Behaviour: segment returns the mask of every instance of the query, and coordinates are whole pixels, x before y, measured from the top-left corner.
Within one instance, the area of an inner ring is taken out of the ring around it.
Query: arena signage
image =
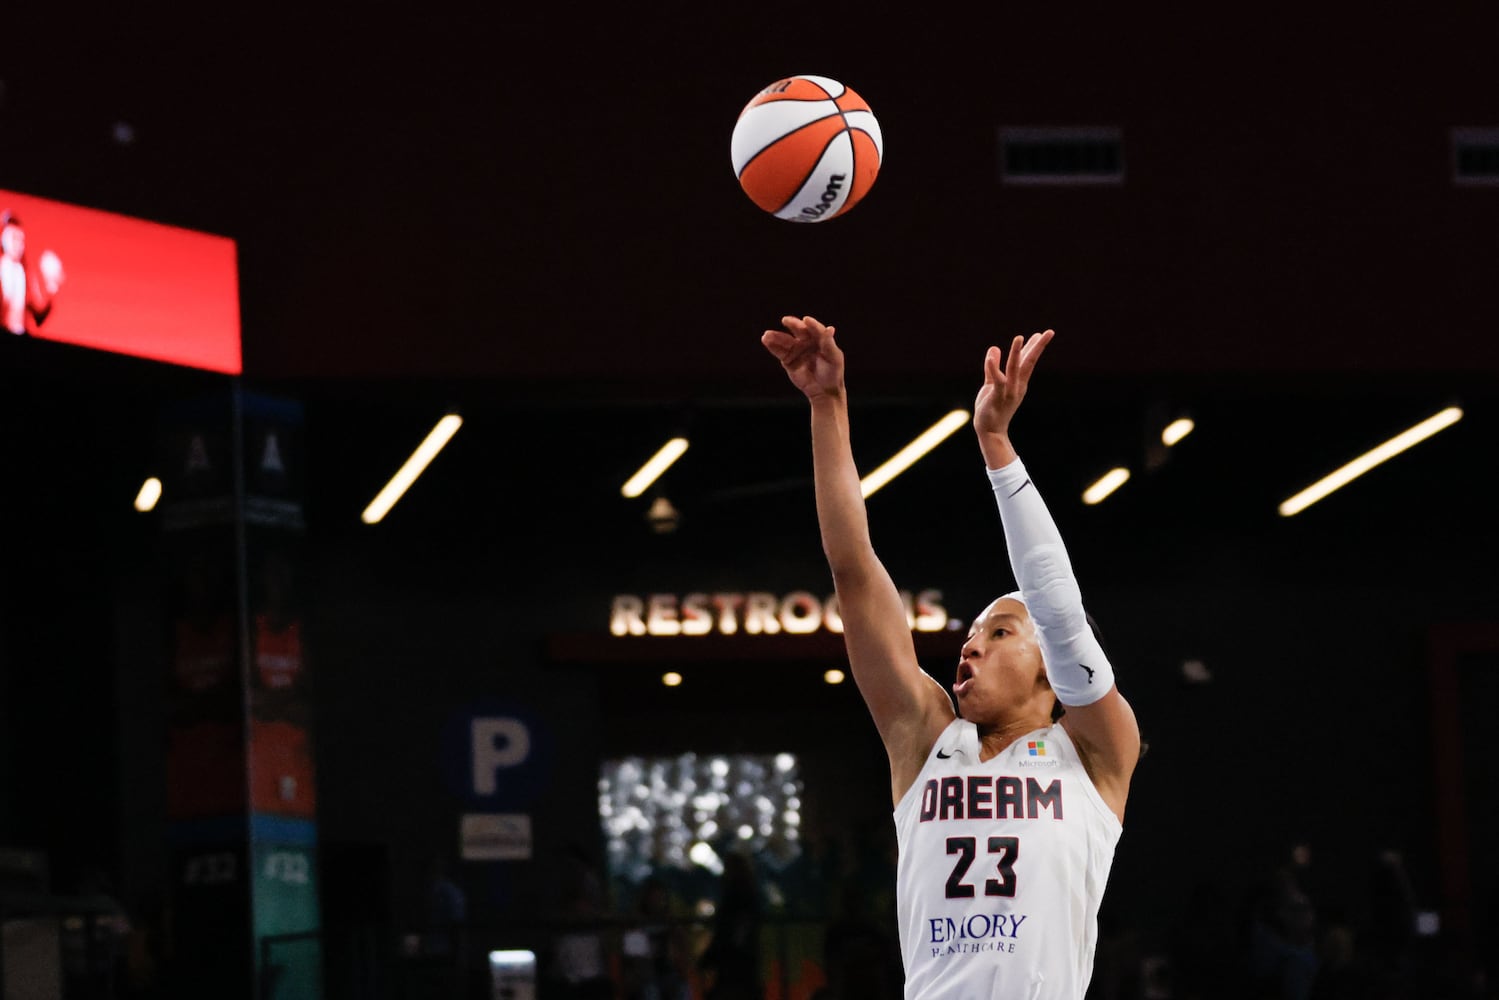
[[[52,341],[228,374],[240,374],[242,363],[237,245],[228,238],[0,189],[0,336]]]
[[[734,635],[742,632],[748,635],[809,634],[822,630],[835,633],[844,631],[835,594],[822,599],[807,590],[781,594],[766,592],[696,592],[683,595],[660,593],[646,595],[622,594],[613,597],[609,629],[613,636],[701,636],[711,634]],[[914,632],[938,632],[949,625],[940,590],[930,589],[917,592],[900,591],[908,622]]]

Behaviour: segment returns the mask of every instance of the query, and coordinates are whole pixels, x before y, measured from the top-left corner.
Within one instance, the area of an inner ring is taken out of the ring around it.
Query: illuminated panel
[[[144,482],[137,495],[134,505],[136,510],[140,512],[148,512],[153,510],[161,495],[162,484],[159,478],[151,477]]]
[[[0,316],[0,336],[22,335],[228,374],[242,372],[241,336],[236,243],[228,238],[30,196],[0,189],[0,218],[18,221],[0,230],[0,286],[5,289]],[[24,308],[16,294],[24,282],[29,301]]]
[[[1288,517],[1296,514],[1382,463],[1460,420],[1464,413],[1459,407],[1448,407],[1341,467],[1282,503],[1279,508],[1279,514]]]
[[[787,753],[769,755],[685,753],[677,756],[654,758],[630,757],[604,762],[599,783],[599,811],[607,852],[610,877],[621,885],[635,885],[648,876],[671,870],[688,873],[702,868],[717,875],[724,854],[738,852],[774,859],[782,866],[800,855],[801,815],[804,786],[797,757]]]
[[[1195,422],[1189,418],[1179,418],[1174,420],[1163,429],[1161,436],[1162,442],[1168,446],[1173,446],[1181,441],[1195,429]]]
[[[1129,470],[1122,468],[1114,468],[1086,489],[1083,494],[1083,501],[1087,504],[1091,505],[1099,503],[1110,495],[1127,481],[1130,477]]]

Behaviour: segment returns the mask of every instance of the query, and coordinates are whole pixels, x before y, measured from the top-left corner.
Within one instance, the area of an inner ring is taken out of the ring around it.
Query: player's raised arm
[[[1118,691],[1111,666],[1088,623],[1079,588],[1057,526],[1009,439],[1009,423],[1024,397],[1034,368],[1054,334],[1049,330],[1029,338],[1015,337],[1006,360],[998,347],[989,347],[984,362],[984,382],[975,400],[974,425],[1002,519],[1010,563],[1037,634],[1048,680],[1057,698],[1066,708],[1063,724],[1085,754],[1090,775],[1105,801],[1122,817],[1129,781],[1140,755],[1140,734],[1133,711]]]
[[[895,585],[873,549],[859,476],[851,451],[843,353],[834,340],[834,329],[810,317],[783,317],[784,330],[766,330],[762,342],[810,402],[816,504],[822,541],[838,598],[850,668],[890,756],[893,799],[897,802],[915,779],[935,739],[955,715],[948,694],[919,666],[905,609]]]

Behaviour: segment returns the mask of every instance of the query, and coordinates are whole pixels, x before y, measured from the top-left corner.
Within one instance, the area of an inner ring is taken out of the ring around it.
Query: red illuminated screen
[[[0,190],[0,336],[24,335],[223,373],[239,374],[242,367],[236,244],[228,238]]]

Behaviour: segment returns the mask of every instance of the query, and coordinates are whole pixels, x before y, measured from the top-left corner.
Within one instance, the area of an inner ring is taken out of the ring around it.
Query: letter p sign
[[[520,765],[529,757],[531,748],[531,735],[526,725],[519,719],[507,717],[482,717],[473,719],[471,723],[472,767],[473,788],[476,795],[487,796],[494,795],[498,788],[497,771]]]

